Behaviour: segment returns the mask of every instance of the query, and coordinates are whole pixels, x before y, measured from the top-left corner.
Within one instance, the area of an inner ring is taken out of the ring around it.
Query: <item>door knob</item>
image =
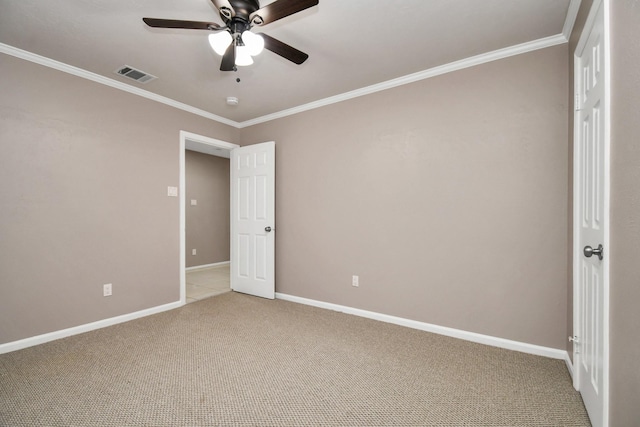
[[[273,229],[269,226],[268,226],[266,227],[265,228],[265,232],[271,232],[272,230]]]
[[[600,243],[596,249],[594,249],[590,246],[585,246],[585,247],[583,251],[585,257],[589,258],[593,255],[597,255],[600,261],[601,260],[603,259],[603,247]]]

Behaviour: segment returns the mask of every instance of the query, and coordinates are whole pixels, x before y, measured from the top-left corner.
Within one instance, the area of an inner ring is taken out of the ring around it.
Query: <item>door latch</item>
[[[575,354],[579,354],[580,353],[579,348],[579,341],[577,336],[569,336],[568,338],[569,342],[572,342],[574,346],[574,350]]]

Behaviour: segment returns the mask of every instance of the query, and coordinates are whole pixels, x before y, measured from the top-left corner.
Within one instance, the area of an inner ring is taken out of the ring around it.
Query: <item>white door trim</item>
[[[610,241],[610,102],[611,87],[610,36],[610,0],[594,0],[574,54],[574,118],[573,140],[574,142],[573,177],[573,330],[574,336],[580,337],[579,271],[580,259],[583,255],[580,240],[579,196],[580,192],[580,165],[578,145],[580,129],[579,113],[576,109],[577,97],[580,92],[579,57],[585,46],[597,15],[599,7],[603,6],[604,24],[604,107],[604,191],[603,204],[604,240],[605,256],[603,260],[603,387],[603,426],[609,426],[609,292],[609,274],[610,260],[612,255]],[[580,387],[580,369],[574,369],[573,384],[577,391]],[[573,358],[573,365],[578,366],[581,355],[575,351],[579,349],[579,345],[574,345]]]
[[[180,208],[179,219],[180,241],[180,302],[183,306],[186,302],[186,257],[185,253],[186,247],[186,218],[185,205],[186,201],[185,154],[187,140],[193,142],[219,148],[230,152],[232,150],[239,147],[239,145],[215,139],[181,130],[179,144],[179,200]],[[229,203],[231,207],[231,199]]]

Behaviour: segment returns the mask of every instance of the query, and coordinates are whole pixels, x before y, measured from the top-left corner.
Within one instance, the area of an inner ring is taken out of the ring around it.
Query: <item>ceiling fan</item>
[[[254,61],[250,58],[260,53],[265,48],[288,60],[300,65],[307,59],[308,55],[276,39],[265,34],[255,34],[250,31],[253,27],[262,26],[317,5],[320,0],[278,0],[261,8],[258,0],[211,0],[218,11],[225,25],[209,22],[177,20],[152,18],[142,18],[149,27],[166,28],[195,29],[213,31],[209,36],[209,41],[214,51],[222,56],[220,71],[233,71],[237,70],[236,66],[250,65]]]

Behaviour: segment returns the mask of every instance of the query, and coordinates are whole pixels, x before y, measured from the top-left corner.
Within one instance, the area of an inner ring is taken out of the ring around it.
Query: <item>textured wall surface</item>
[[[229,261],[230,249],[230,160],[225,158],[187,150],[185,154],[186,202],[185,212],[186,218],[186,267],[196,266]],[[191,205],[191,199],[196,200],[197,205]],[[192,249],[196,249],[196,255],[192,255]]]
[[[179,300],[179,197],[167,197],[167,187],[179,185],[179,131],[184,130],[233,142],[239,136],[236,129],[130,94],[6,55],[0,54],[0,198],[0,344],[166,304]],[[113,283],[113,296],[102,297],[102,285]]]
[[[611,232],[610,319],[610,418],[612,427],[637,425],[640,421],[640,342],[637,338],[640,327],[640,311],[637,306],[640,299],[640,187],[640,118],[638,112],[640,95],[640,0],[617,0],[611,2],[611,58],[612,62],[611,127]]]
[[[489,335],[561,349],[566,348],[568,216],[567,45],[562,45],[455,72],[240,130],[242,144],[276,140],[276,212],[277,218],[276,291]],[[360,287],[351,287],[351,275],[360,275]]]

